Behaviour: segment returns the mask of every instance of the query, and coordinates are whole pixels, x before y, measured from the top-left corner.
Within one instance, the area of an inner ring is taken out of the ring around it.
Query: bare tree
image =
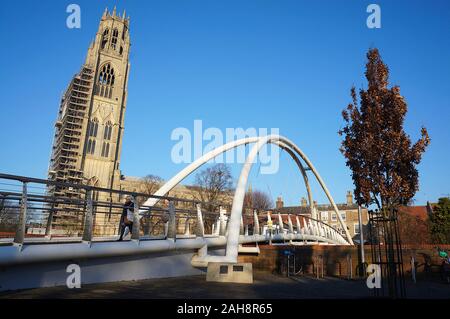
[[[164,180],[160,177],[155,175],[149,174],[141,179],[141,186],[142,192],[148,195],[153,195],[161,186]],[[153,218],[154,222],[151,228],[152,219],[151,215],[147,215],[141,219],[141,226],[145,228],[143,232],[148,232],[150,226],[152,231],[154,231],[158,228],[158,224],[166,222],[164,218]],[[137,199],[138,205],[140,206],[150,197],[140,197],[140,195]]]
[[[143,192],[149,195],[153,194],[158,190],[164,180],[160,177],[155,175],[149,174],[141,179],[142,183]]]
[[[265,192],[257,190],[253,191],[249,191],[245,194],[244,203],[244,208],[246,209],[248,208],[260,210],[267,210],[272,209],[274,205],[273,201],[270,196],[270,195]]]
[[[217,202],[222,195],[232,189],[232,176],[230,170],[228,166],[224,164],[217,164],[213,166],[208,168],[196,174],[194,188],[197,193],[195,197],[202,202],[206,202],[210,203]]]
[[[193,188],[195,192],[194,194],[194,198],[200,201],[208,203],[206,207],[207,211],[212,211],[216,208],[214,204],[221,200],[225,194],[231,191],[232,187],[232,176],[229,167],[224,164],[218,164],[207,168],[196,174],[195,179],[195,183]],[[210,216],[205,216],[204,221],[205,227],[205,231],[210,231],[214,222],[214,219],[208,218]]]

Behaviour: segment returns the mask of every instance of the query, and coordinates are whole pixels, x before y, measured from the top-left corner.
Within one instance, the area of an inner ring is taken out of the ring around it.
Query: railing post
[[[185,224],[185,231],[184,235],[186,236],[190,236],[190,224],[189,217],[186,217]]]
[[[290,214],[288,214],[288,219],[289,233],[292,234],[294,233],[293,226],[293,225]]]
[[[267,229],[269,233],[269,245],[272,245],[273,227],[273,222],[271,218],[271,216],[269,212],[267,212]]]
[[[240,225],[240,235],[244,235],[244,228],[243,217],[241,214]]]
[[[214,235],[215,235],[219,236],[220,230],[220,217],[216,219],[215,224],[215,230],[213,234]]]
[[[302,230],[301,232],[301,226],[298,216],[296,216],[296,225],[297,233],[300,234],[301,234]]]
[[[204,227],[202,214],[201,209],[201,205],[199,204],[197,204],[197,224],[196,231],[195,233],[197,237],[204,237]]]
[[[86,193],[86,210],[84,224],[83,232],[82,241],[90,243],[92,240],[93,218],[93,205],[92,194],[92,190],[88,189]]]
[[[133,222],[132,229],[131,240],[139,241],[140,237],[140,225],[139,210],[139,206],[137,200],[138,199],[134,196],[132,196],[133,208]]]
[[[175,206],[173,201],[170,201],[169,204],[169,216],[168,227],[167,238],[170,239],[176,240],[176,223]]]
[[[149,212],[148,213],[147,224],[145,228],[144,235],[146,236],[150,236],[152,231],[151,216],[151,208],[148,208]]]
[[[226,236],[226,225],[225,216],[226,210],[224,210],[221,206],[219,211],[220,217],[220,226],[219,235],[222,236]]]
[[[253,235],[259,235],[260,233],[260,227],[258,215],[256,210],[254,210],[254,222]]]
[[[48,218],[47,219],[46,230],[45,235],[49,237],[51,237],[51,230],[53,218],[53,214],[55,206],[55,204],[56,203],[52,202],[49,212]]]
[[[278,219],[279,233],[284,234],[284,230],[282,218],[279,212],[278,214]]]
[[[17,245],[22,246],[24,242],[26,226],[27,212],[27,183],[23,181],[23,186],[21,202],[20,208],[18,225],[16,231],[15,237],[13,243]]]

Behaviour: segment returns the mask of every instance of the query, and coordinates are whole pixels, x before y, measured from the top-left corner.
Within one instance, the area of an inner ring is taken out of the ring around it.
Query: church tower
[[[116,9],[111,13],[106,9],[102,16],[97,33],[94,40],[89,47],[85,62],[79,73],[74,76],[62,97],[57,120],[55,124],[55,133],[49,169],[49,179],[62,182],[86,184],[99,187],[118,189],[121,175],[119,170],[121,147],[124,129],[124,120],[127,98],[127,88],[130,65],[129,64],[130,39],[129,30],[129,17],[125,17],[125,11],[121,16],[116,14]],[[50,190],[53,194],[71,197],[79,196],[77,190],[61,187],[54,187]],[[109,200],[106,194],[99,194],[102,200]]]
[[[84,175],[90,184],[100,187],[111,188],[118,188],[120,180],[120,172],[119,168],[121,147],[124,127],[124,114],[126,109],[127,89],[129,70],[129,51],[130,47],[129,28],[129,19],[125,17],[125,11],[121,17],[116,16],[115,8],[111,16],[105,9],[95,40],[89,48],[85,64],[93,69],[95,73],[93,87],[93,93],[89,112],[85,118],[86,122],[86,127],[81,165]]]

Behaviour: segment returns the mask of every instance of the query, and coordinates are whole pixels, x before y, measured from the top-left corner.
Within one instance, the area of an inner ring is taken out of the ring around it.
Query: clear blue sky
[[[121,13],[125,8],[131,17],[131,69],[121,164],[123,175],[140,176],[152,173],[167,179],[185,166],[171,162],[170,152],[174,142],[170,140],[171,131],[178,126],[192,129],[194,119],[203,119],[204,126],[224,129],[230,127],[274,127],[297,143],[314,162],[338,203],[345,201],[345,191],[353,188],[350,173],[339,150],[340,138],[337,133],[342,125],[341,111],[350,101],[349,91],[352,85],[360,88],[366,85],[364,77],[365,54],[369,47],[378,47],[391,72],[391,82],[399,85],[409,105],[405,128],[415,141],[423,124],[428,128],[432,141],[420,165],[420,188],[415,203],[421,204],[449,193],[450,169],[450,1],[306,1],[232,0],[88,1],[69,1],[3,1],[0,10],[0,27],[3,46],[0,52],[1,131],[0,172],[40,177],[46,175],[59,99],[68,82],[84,61],[86,51],[97,30],[100,17],[106,6],[111,8],[116,4]],[[256,165],[252,173],[252,185],[275,196],[282,195],[286,204],[297,204],[306,193],[294,164],[283,154],[279,173],[275,175],[259,175]],[[366,28],[366,6],[371,3],[379,3],[382,11],[382,29]],[[81,6],[82,29],[67,29],[66,24],[66,6],[74,2]],[[314,184],[315,197],[320,202],[326,201],[323,195]],[[233,171],[236,177],[239,169],[233,165]]]

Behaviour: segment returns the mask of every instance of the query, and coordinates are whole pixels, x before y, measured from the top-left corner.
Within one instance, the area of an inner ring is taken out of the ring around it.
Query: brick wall
[[[295,254],[296,269],[299,270],[301,265],[307,274],[315,274],[315,267],[319,267],[317,271],[321,272],[322,260],[323,259],[324,274],[329,276],[348,277],[351,269],[352,277],[358,276],[361,263],[360,258],[360,250],[359,246],[328,246],[322,245],[302,246],[260,245],[261,254],[257,255],[239,255],[239,262],[249,262],[253,264],[253,269],[261,271],[268,271],[274,273],[284,273],[286,270],[287,258],[283,251],[290,250]],[[435,272],[439,271],[439,267],[442,261],[433,245],[425,245],[415,246],[405,245],[403,248],[403,264],[405,275],[411,272],[411,256],[414,256],[416,263],[416,271],[419,273],[428,270]],[[367,263],[371,263],[371,251],[370,246],[366,245],[365,250],[365,259]],[[441,245],[442,249],[450,250],[450,245]]]

